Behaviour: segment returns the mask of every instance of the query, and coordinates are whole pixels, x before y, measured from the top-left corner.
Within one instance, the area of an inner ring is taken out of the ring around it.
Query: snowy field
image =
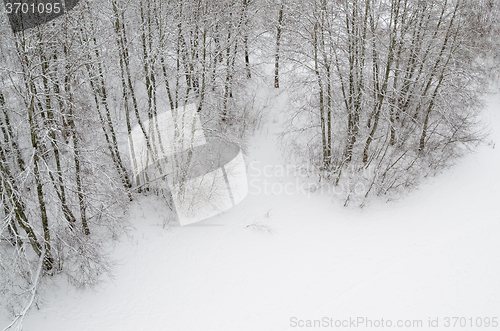
[[[279,125],[279,109],[284,107],[284,96],[278,96],[267,125],[252,138],[246,159],[251,192],[244,201],[224,214],[184,227],[165,223],[167,208],[149,197],[135,202],[129,212],[130,221],[135,229],[117,245],[112,257],[117,261],[113,279],[107,279],[94,291],[76,291],[61,280],[59,286],[46,294],[44,305],[31,311],[23,323],[26,331],[148,330],[199,331],[251,331],[313,329],[478,330],[499,330],[500,326],[483,327],[486,321],[500,320],[500,93],[489,98],[485,119],[492,131],[487,143],[436,178],[428,179],[405,199],[394,203],[374,202],[362,208],[345,207],[331,195],[319,192],[301,192],[294,177],[271,176],[283,163],[275,143]],[[9,317],[4,313],[0,317],[0,329],[9,323]],[[287,193],[276,194],[289,182]],[[454,317],[463,318],[453,327]],[[398,328],[397,323],[408,324]]]

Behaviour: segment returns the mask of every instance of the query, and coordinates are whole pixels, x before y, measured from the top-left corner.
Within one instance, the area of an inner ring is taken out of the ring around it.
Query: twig
[[[29,299],[27,303],[21,312],[15,316],[14,320],[5,328],[4,327],[3,331],[11,330],[20,331],[22,330],[22,323],[25,316],[33,304],[37,291],[40,280],[40,278],[42,271],[46,252],[44,246],[42,252],[42,253],[39,259],[39,263],[37,268],[35,277],[33,281],[33,285],[30,290],[31,294]],[[16,327],[13,329],[11,328]]]

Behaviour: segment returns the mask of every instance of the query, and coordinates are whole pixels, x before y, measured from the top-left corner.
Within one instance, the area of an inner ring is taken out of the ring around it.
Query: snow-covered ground
[[[498,143],[485,145],[442,174],[426,181],[406,198],[395,203],[373,203],[363,208],[345,208],[326,193],[301,191],[294,178],[278,176],[282,160],[275,144],[279,121],[276,111],[261,131],[253,138],[246,158],[251,192],[244,201],[224,214],[188,226],[164,225],[167,208],[147,197],[134,203],[129,214],[135,230],[116,247],[113,256],[117,262],[113,280],[107,280],[95,291],[80,292],[64,284],[46,294],[45,305],[29,314],[24,323],[25,331],[133,330],[254,331],[307,329],[381,329],[390,322],[395,330],[429,330],[429,319],[433,320],[433,330],[492,330],[500,327],[469,327],[494,318],[500,324],[500,109],[500,94],[490,97],[485,117],[492,130],[489,140]],[[283,108],[285,95],[276,98],[276,109]],[[448,318],[453,327],[454,317],[463,317],[454,328],[446,327]],[[8,316],[0,314],[0,326],[8,325]],[[318,319],[323,327],[304,327]],[[414,326],[397,327],[401,320]],[[287,193],[278,193],[286,187]]]

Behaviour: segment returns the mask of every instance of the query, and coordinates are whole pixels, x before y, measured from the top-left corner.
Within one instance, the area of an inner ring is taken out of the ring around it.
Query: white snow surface
[[[145,197],[130,206],[129,217],[135,229],[117,245],[112,256],[118,262],[112,279],[107,279],[94,291],[80,291],[68,286],[61,277],[58,287],[46,294],[43,306],[30,312],[24,323],[24,331],[137,330],[250,331],[311,329],[374,329],[369,327],[295,327],[293,322],[322,319],[347,320],[361,317],[376,320],[423,320],[423,327],[391,327],[395,330],[427,330],[429,318],[439,320],[439,327],[431,330],[493,330],[483,327],[444,328],[445,317],[484,318],[500,317],[500,93],[490,97],[484,115],[491,128],[490,144],[485,144],[436,177],[428,179],[404,199],[392,203],[373,202],[362,208],[344,207],[329,194],[317,192],[287,194],[265,190],[264,180],[278,192],[280,186],[290,182],[289,188],[295,187],[295,178],[265,176],[284,163],[276,145],[276,135],[279,130],[279,110],[285,107],[286,94],[277,95],[268,121],[264,128],[252,138],[246,159],[250,184],[248,196],[237,206],[222,214],[191,225],[164,224],[168,211],[158,198]],[[10,317],[5,313],[0,313],[0,329],[8,324]],[[268,164],[267,172],[258,174]]]

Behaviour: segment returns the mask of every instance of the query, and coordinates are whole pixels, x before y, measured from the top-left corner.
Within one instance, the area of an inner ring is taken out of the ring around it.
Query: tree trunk
[[[283,18],[284,4],[282,0],[280,3],[280,7],[278,15],[278,20],[276,38],[275,64],[274,81],[274,87],[276,88],[280,88],[279,79],[280,47],[281,38],[282,32],[282,26]]]

